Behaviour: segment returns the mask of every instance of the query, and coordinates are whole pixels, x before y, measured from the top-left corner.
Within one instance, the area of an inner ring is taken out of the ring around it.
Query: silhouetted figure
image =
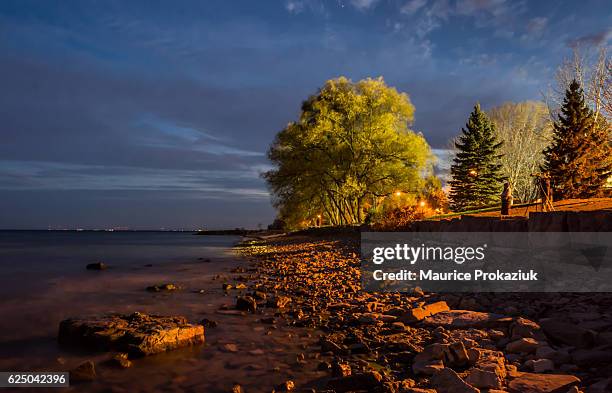
[[[501,215],[509,215],[510,213],[510,208],[512,205],[513,201],[512,192],[512,188],[511,183],[507,181],[507,182],[504,183],[504,188],[501,195]]]

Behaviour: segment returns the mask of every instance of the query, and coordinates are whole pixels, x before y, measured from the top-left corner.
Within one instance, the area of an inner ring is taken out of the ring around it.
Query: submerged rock
[[[58,339],[61,344],[78,345],[97,350],[125,352],[132,356],[146,356],[186,346],[204,343],[204,326],[189,324],[184,316],[162,316],[148,315],[137,312],[129,315],[111,315],[99,317],[80,319],[66,319],[60,323]]]
[[[109,267],[103,262],[94,262],[96,263],[91,263],[86,265],[86,269],[89,270],[99,270],[97,271],[104,270],[105,270]]]
[[[163,292],[161,291],[169,292],[177,290],[179,288],[174,284],[170,283],[166,283],[164,284],[156,285],[147,287],[146,290],[152,292]]]
[[[82,382],[91,381],[95,380],[97,376],[94,363],[91,361],[86,361],[74,369],[70,370],[70,382]]]

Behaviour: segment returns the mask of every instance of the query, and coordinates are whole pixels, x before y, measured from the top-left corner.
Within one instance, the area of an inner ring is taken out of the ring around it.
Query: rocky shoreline
[[[238,250],[252,260],[252,267],[239,278],[249,286],[236,301],[237,308],[261,315],[260,323],[313,329],[319,334],[314,336],[300,359],[305,363],[314,362],[324,376],[308,384],[310,391],[345,392],[349,391],[427,393],[483,392],[542,393],[600,393],[612,391],[612,294],[438,294],[419,291],[409,294],[360,292],[358,233],[345,232],[286,236],[281,238],[246,241]]]

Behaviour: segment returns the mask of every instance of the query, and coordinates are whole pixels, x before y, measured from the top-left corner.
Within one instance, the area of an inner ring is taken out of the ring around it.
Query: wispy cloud
[[[375,7],[379,0],[350,0],[350,4],[359,10],[364,11]]]

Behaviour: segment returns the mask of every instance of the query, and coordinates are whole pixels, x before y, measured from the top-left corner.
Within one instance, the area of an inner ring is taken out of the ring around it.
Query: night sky
[[[274,216],[268,192],[258,173],[270,167],[264,155],[276,132],[297,117],[300,103],[328,79],[343,75],[353,79],[383,76],[388,84],[408,93],[416,107],[414,130],[422,131],[434,149],[444,149],[459,131],[476,100],[486,108],[509,101],[541,98],[562,58],[568,56],[573,43],[611,44],[612,8],[609,1],[422,0],[284,1],[6,1],[0,3],[0,228],[86,228],[127,227],[137,229],[257,226],[270,224]]]

